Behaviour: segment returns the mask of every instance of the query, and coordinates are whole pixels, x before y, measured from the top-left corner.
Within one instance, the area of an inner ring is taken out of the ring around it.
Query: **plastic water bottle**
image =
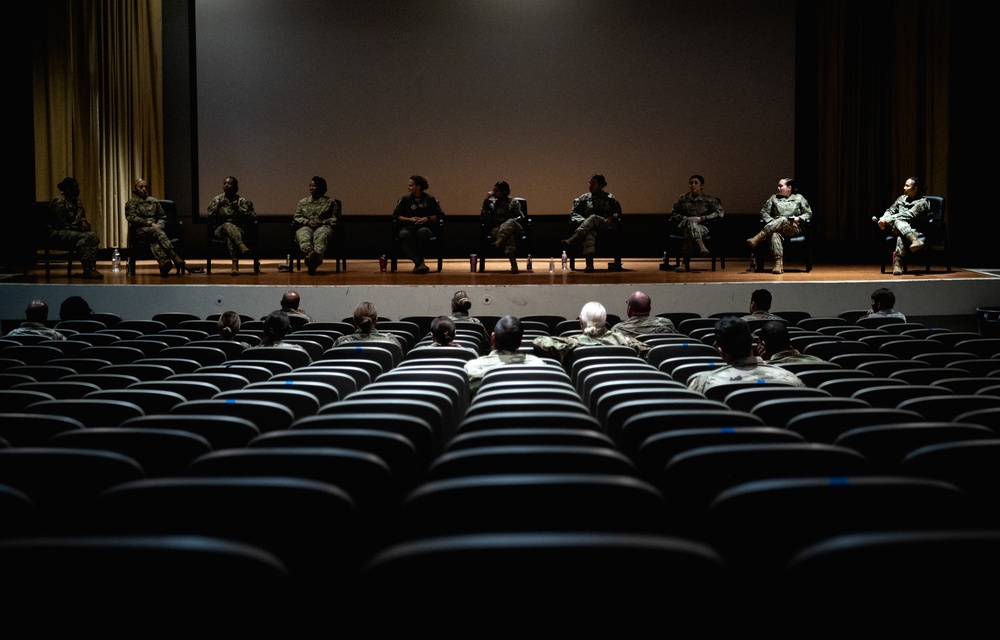
[[[550,273],[554,273],[554,258],[552,258],[550,257],[549,269]]]
[[[120,272],[121,256],[118,248],[115,248],[112,257],[111,261],[112,267],[112,271],[116,273]]]
[[[566,251],[564,250],[562,253],[561,260],[561,264],[562,270],[567,270],[568,266],[568,256]]]
[[[530,254],[528,254],[527,257],[526,268],[527,272],[531,272],[533,271],[532,264],[532,259]]]

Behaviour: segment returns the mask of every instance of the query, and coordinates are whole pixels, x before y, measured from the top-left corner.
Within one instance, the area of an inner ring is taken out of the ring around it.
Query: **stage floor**
[[[241,261],[240,276],[231,276],[229,260],[212,261],[212,273],[195,273],[178,277],[174,271],[167,277],[161,277],[155,261],[138,261],[135,276],[124,271],[113,273],[109,262],[98,262],[98,268],[106,277],[102,280],[85,280],[80,277],[81,270],[77,265],[72,278],[67,277],[64,264],[53,265],[50,275],[46,277],[43,266],[31,268],[26,276],[12,274],[5,282],[85,285],[90,284],[108,284],[173,285],[184,284],[294,286],[351,285],[449,285],[453,286],[629,284],[664,283],[681,283],[842,282],[935,280],[997,278],[996,271],[954,268],[948,273],[943,266],[933,266],[931,273],[925,273],[922,266],[915,267],[907,274],[894,277],[890,273],[882,274],[877,264],[815,265],[809,273],[799,264],[793,264],[781,274],[747,272],[747,261],[727,261],[726,269],[711,270],[709,261],[693,262],[691,272],[661,271],[659,259],[637,259],[623,260],[623,271],[607,271],[607,261],[597,262],[598,268],[592,273],[582,272],[583,260],[577,261],[578,271],[562,270],[559,260],[555,262],[555,270],[550,272],[548,261],[535,261],[533,272],[526,272],[524,259],[519,260],[520,274],[511,274],[507,261],[500,259],[487,259],[485,272],[471,273],[467,259],[444,260],[442,271],[419,275],[410,273],[410,262],[400,262],[397,272],[380,272],[377,260],[356,260],[347,262],[347,269],[337,273],[334,262],[323,263],[316,275],[310,276],[305,269],[289,272],[279,271],[278,266],[284,263],[274,260],[262,260],[260,272],[255,274],[250,261]],[[204,262],[192,262],[188,265],[204,267]]]

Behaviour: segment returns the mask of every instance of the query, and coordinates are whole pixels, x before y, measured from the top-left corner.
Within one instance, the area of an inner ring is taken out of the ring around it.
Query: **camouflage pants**
[[[516,257],[517,253],[517,241],[524,233],[523,229],[516,218],[510,218],[502,223],[498,226],[492,229],[491,234],[496,240],[496,244],[502,248],[506,257]]]
[[[764,226],[763,231],[770,239],[772,256],[776,258],[783,257],[783,237],[790,238],[803,235],[801,227],[790,218],[781,217],[769,222]]]
[[[238,246],[243,243],[243,231],[237,224],[230,222],[222,222],[216,229],[214,233],[215,238],[220,239],[225,239],[227,242],[229,254],[232,259],[237,259],[243,256]]]
[[[179,259],[167,235],[161,228],[147,227],[136,227],[135,232],[136,238],[148,244],[151,252],[159,264],[163,265],[167,259]]]
[[[574,242],[579,241],[582,237],[582,255],[587,256],[593,256],[596,252],[596,243],[599,232],[608,231],[613,231],[615,226],[611,219],[595,214],[586,218],[577,228],[572,237]]]
[[[903,257],[908,251],[910,243],[906,238],[908,234],[913,233],[919,235],[919,232],[915,229],[905,220],[896,220],[886,224],[886,229],[896,236],[896,254]]]
[[[87,231],[61,230],[54,230],[50,232],[49,241],[50,246],[63,249],[76,251],[81,261],[92,261],[96,260],[96,255],[99,244],[99,238],[95,233]]]
[[[321,257],[325,257],[329,242],[333,234],[333,229],[325,224],[315,229],[310,228],[307,226],[300,227],[295,234],[296,242],[302,254],[305,255],[312,251]]]
[[[700,255],[700,246],[703,245],[703,238],[707,237],[709,233],[708,228],[698,223],[694,217],[686,217],[679,225],[681,231],[683,235],[682,257],[687,258]]]

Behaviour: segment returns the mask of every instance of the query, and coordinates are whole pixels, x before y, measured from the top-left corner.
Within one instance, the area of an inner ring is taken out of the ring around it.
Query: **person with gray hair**
[[[533,342],[536,351],[545,354],[555,355],[560,361],[564,361],[567,354],[578,347],[602,345],[623,345],[633,347],[640,356],[644,357],[650,348],[642,342],[624,334],[609,330],[606,325],[607,313],[602,303],[592,301],[585,304],[580,313],[578,318],[581,328],[581,334],[569,336],[543,336],[536,338]]]
[[[543,359],[531,354],[521,353],[519,349],[521,345],[523,334],[523,328],[519,319],[511,314],[501,318],[497,323],[491,335],[492,350],[489,354],[466,362],[464,367],[468,376],[470,393],[474,394],[481,384],[486,372],[497,367],[507,365],[532,365],[549,366]]]

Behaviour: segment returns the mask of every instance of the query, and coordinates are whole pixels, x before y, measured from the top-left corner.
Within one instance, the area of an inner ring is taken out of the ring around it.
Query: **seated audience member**
[[[479,355],[475,350],[465,346],[455,344],[457,331],[456,326],[453,320],[446,316],[437,316],[432,321],[430,325],[430,331],[433,341],[431,344],[418,345],[414,349],[423,349],[440,347],[457,348],[466,350]]]
[[[284,337],[289,333],[291,326],[287,313],[281,310],[277,310],[269,314],[264,321],[264,325],[263,338],[258,348],[284,348],[297,350],[305,352],[304,348],[297,344],[287,343],[283,341]]]
[[[647,334],[668,333],[678,333],[670,319],[651,315],[651,298],[642,291],[636,291],[630,295],[626,304],[627,320],[620,322],[613,327],[611,331],[634,337]]]
[[[468,295],[463,289],[455,293],[451,302],[451,318],[455,323],[464,322],[469,322],[477,324],[481,324],[479,319],[470,316],[469,311],[471,309],[472,303]]]
[[[893,292],[887,288],[880,288],[871,293],[871,310],[867,312],[867,317],[884,317],[899,318],[905,321],[906,317],[903,313],[894,310],[895,296]]]
[[[307,322],[311,322],[312,318],[301,309],[299,308],[300,300],[300,296],[295,290],[289,290],[284,293],[280,301],[280,311],[284,311],[288,316],[297,316],[302,318]],[[261,320],[267,319],[265,315]]]
[[[481,384],[486,372],[497,367],[507,365],[533,365],[548,366],[543,359],[533,355],[519,352],[523,334],[523,328],[519,319],[511,315],[506,315],[498,321],[491,336],[492,350],[489,354],[467,362],[464,366],[469,378],[470,393],[475,393]]]
[[[65,336],[58,331],[45,325],[48,318],[48,306],[44,301],[36,299],[31,301],[26,308],[25,313],[25,322],[21,323],[20,326],[10,331],[7,335],[10,336],[29,335],[40,336],[54,340],[66,340]]]
[[[99,237],[92,231],[83,206],[79,201],[80,191],[79,183],[75,178],[67,177],[57,185],[62,194],[50,202],[49,211],[49,243],[55,247],[76,251],[83,267],[83,277],[87,279],[100,279],[104,277],[96,268],[97,251],[99,244]]]
[[[60,307],[60,320],[64,321],[69,320],[73,320],[90,319],[93,312],[86,300],[79,296],[70,296],[64,300]]]
[[[534,347],[538,352],[555,355],[562,362],[567,354],[578,347],[583,347],[599,345],[624,345],[633,347],[640,356],[644,357],[650,348],[642,342],[624,334],[609,330],[606,325],[606,310],[599,302],[588,302],[581,310],[579,320],[583,335],[562,337],[558,336],[543,336],[536,338],[533,342]]]
[[[719,319],[715,326],[715,336],[716,348],[727,365],[722,367],[701,373],[690,381],[689,388],[702,394],[710,387],[721,384],[744,382],[776,382],[804,388],[804,383],[795,375],[779,366],[765,363],[763,359],[753,354],[753,337],[746,322],[739,318],[730,316]]]
[[[758,289],[753,291],[749,306],[750,313],[742,317],[743,321],[760,320],[781,320],[780,316],[770,313],[770,309],[772,304],[772,295],[767,289]]]
[[[234,311],[226,311],[220,315],[218,322],[219,338],[223,340],[236,342],[245,348],[250,348],[251,345],[243,341],[237,340],[237,334],[241,327],[241,319],[239,314]]]
[[[780,321],[772,321],[765,324],[758,332],[758,355],[769,364],[780,364],[795,362],[824,362],[821,358],[811,355],[803,354],[790,345],[790,339],[786,324]]]
[[[379,332],[376,328],[378,317],[378,311],[372,303],[366,301],[359,304],[353,313],[353,323],[356,328],[356,332],[338,338],[333,346],[337,347],[359,341],[373,341],[390,342],[402,346],[396,336],[391,333]]]

